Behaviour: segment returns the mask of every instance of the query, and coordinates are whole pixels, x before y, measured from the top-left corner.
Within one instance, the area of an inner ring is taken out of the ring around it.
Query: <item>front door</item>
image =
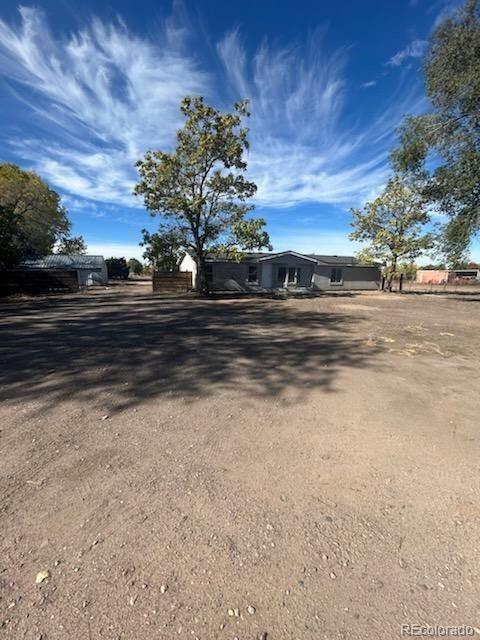
[[[301,278],[301,271],[300,267],[289,267],[288,272],[288,285],[291,286],[297,286],[300,284]]]
[[[276,271],[276,286],[284,288],[290,287],[294,287],[299,285],[301,280],[301,267],[288,267],[284,265],[278,265]]]

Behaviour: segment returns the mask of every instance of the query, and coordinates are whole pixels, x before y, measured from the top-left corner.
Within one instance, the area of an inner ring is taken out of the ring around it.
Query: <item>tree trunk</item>
[[[392,264],[390,272],[388,276],[388,281],[387,290],[388,292],[392,292],[392,286],[393,280],[396,274],[398,257],[395,254],[393,257]]]
[[[202,253],[197,256],[197,277],[198,289],[199,293],[203,296],[208,296],[210,292],[206,276],[206,264],[205,259]]]

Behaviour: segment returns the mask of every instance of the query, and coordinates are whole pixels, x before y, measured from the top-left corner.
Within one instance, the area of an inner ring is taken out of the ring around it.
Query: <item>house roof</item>
[[[263,255],[262,257],[258,258],[258,261],[265,261],[277,258],[288,255],[292,255],[301,259],[309,261],[316,263],[317,261],[315,257],[289,250],[290,251],[284,251],[282,252]]]
[[[331,265],[342,265],[346,266],[351,265],[358,265],[358,259],[352,256],[323,255],[317,254],[307,254],[312,258],[316,260],[318,264],[326,265],[330,266]]]
[[[358,259],[353,256],[344,256],[320,254],[304,254],[290,250],[281,252],[243,252],[243,258],[244,262],[259,262],[277,258],[286,255],[293,255],[302,259],[316,263],[322,266],[352,266],[361,267],[382,266],[377,263],[376,265],[367,265],[359,264]],[[224,255],[212,255],[207,258],[207,262],[230,262],[231,260]],[[194,256],[193,252],[188,251],[189,255]]]
[[[245,252],[242,252],[243,260],[247,262],[250,261],[256,262],[255,261],[264,256],[269,256],[276,255],[271,252]],[[224,254],[213,254],[207,255],[206,262],[232,262],[233,260],[229,258]],[[184,255],[189,255],[190,257],[195,258],[195,253],[191,250],[186,250]]]
[[[22,268],[27,269],[102,269],[105,265],[103,256],[95,255],[72,255],[52,254],[41,258],[24,260],[18,265]]]

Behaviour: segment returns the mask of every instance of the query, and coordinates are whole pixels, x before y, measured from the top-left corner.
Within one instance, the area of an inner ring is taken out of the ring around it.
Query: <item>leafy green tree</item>
[[[4,163],[0,165],[0,268],[12,266],[19,260],[25,257],[32,257],[45,255],[51,252],[57,240],[68,233],[70,226],[65,209],[61,203],[60,196],[45,183],[38,175],[31,171],[24,171],[14,164]]]
[[[181,104],[181,110],[186,119],[184,126],[177,132],[176,147],[174,152],[148,151],[143,160],[137,162],[140,180],[133,193],[144,197],[145,206],[153,214],[160,214],[171,224],[181,239],[184,249],[192,249],[198,268],[198,287],[202,293],[208,293],[205,263],[207,254],[216,251],[230,252],[240,249],[251,249],[270,247],[268,234],[263,229],[265,223],[263,219],[246,219],[247,214],[254,208],[246,202],[256,193],[256,185],[243,176],[246,166],[243,153],[248,149],[248,130],[242,126],[242,118],[249,116],[246,100],[235,104],[232,113],[223,113],[205,103],[202,97],[186,97]]]
[[[5,269],[14,265],[18,260],[20,252],[20,247],[24,240],[23,233],[18,223],[18,217],[15,216],[14,211],[11,207],[6,207],[0,204],[0,269]]]
[[[377,260],[373,251],[371,247],[367,247],[357,252],[356,257],[360,265],[374,266],[372,265],[378,264],[378,260]]]
[[[62,238],[57,248],[57,253],[67,255],[82,255],[86,254],[87,250],[87,246],[82,235],[79,236],[67,237]]]
[[[174,271],[178,270],[181,256],[183,252],[184,242],[183,236],[175,226],[171,228],[160,224],[158,232],[151,234],[145,229],[142,230],[143,240],[139,245],[145,248],[143,256],[148,263],[155,269],[161,271]]]
[[[407,117],[400,130],[400,147],[393,152],[393,164],[396,169],[410,173],[416,180],[429,202],[450,217],[443,231],[444,254],[451,265],[464,260],[471,239],[480,229],[480,0],[467,0],[464,6],[453,16],[441,23],[432,36],[424,65],[426,91],[432,106],[431,112],[424,115]]]
[[[120,279],[124,280],[128,279],[129,274],[129,270],[125,257],[119,258],[112,257],[105,260],[106,266],[107,266],[108,278],[113,279]]]
[[[127,265],[129,269],[129,273],[131,273],[134,275],[140,275],[143,271],[143,265],[139,260],[135,258],[131,258],[128,262]]]
[[[385,264],[384,270],[390,290],[393,278],[399,273],[398,264],[400,260],[412,261],[434,245],[434,234],[424,232],[424,226],[430,221],[424,201],[420,194],[399,177],[395,176],[388,181],[384,190],[375,200],[366,203],[363,209],[352,209],[353,220],[352,225],[354,230],[350,235],[350,239],[369,243],[366,254]]]
[[[359,263],[363,265],[378,265],[379,263],[375,256],[375,252],[371,247],[367,247],[358,252],[356,257]],[[397,272],[409,278],[415,277],[417,269],[418,268],[415,262],[411,261],[410,262],[404,261],[402,262],[398,262],[397,267]],[[384,275],[388,275],[388,267],[382,270]]]

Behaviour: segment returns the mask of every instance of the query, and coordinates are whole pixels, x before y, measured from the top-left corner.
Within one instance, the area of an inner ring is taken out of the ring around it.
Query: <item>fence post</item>
[[[382,276],[381,283],[381,291],[384,291],[385,287],[385,276]]]
[[[403,280],[404,274],[402,273],[400,274],[399,283],[399,291],[401,294],[403,287]]]

